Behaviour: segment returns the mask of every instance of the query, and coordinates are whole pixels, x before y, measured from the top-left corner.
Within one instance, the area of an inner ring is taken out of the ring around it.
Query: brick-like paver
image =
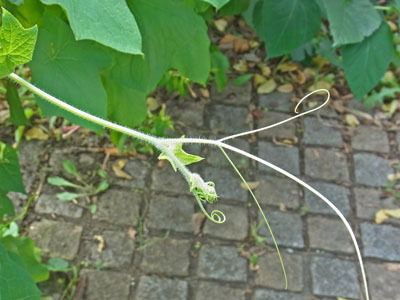
[[[303,141],[305,144],[316,145],[320,145],[338,147],[342,147],[343,143],[341,133],[339,129],[335,128],[339,122],[332,120],[321,120],[312,117],[304,118],[304,126]]]
[[[80,277],[87,276],[87,287],[85,293],[85,299],[90,300],[102,300],[113,299],[128,300],[129,298],[130,287],[132,282],[132,279],[130,275],[117,272],[109,271],[84,270],[80,273]]]
[[[179,300],[183,300],[187,299],[188,291],[188,283],[185,281],[162,278],[159,278],[155,276],[142,276],[139,280],[136,296],[136,300],[151,300],[149,299],[169,300],[174,299]]]
[[[296,136],[296,127],[294,122],[288,122],[276,127],[266,130],[258,132],[258,136],[262,138],[269,137],[291,138]],[[291,115],[272,111],[268,111],[263,113],[263,117],[258,120],[258,128],[262,128],[278,122],[282,121],[291,117]]]
[[[389,152],[389,144],[386,132],[376,127],[372,126],[361,126],[356,129],[354,136],[352,139],[352,147],[357,150],[369,151],[378,152],[385,152],[385,153]]]
[[[355,170],[356,182],[360,184],[374,186],[385,186],[388,181],[387,176],[393,172],[388,160],[381,157],[373,154],[358,153],[354,155]]]
[[[258,145],[259,149],[258,154],[261,158],[279,167],[296,175],[300,174],[299,155],[299,151],[297,147],[291,147],[279,146],[272,143],[266,142],[259,142]],[[270,173],[277,174],[276,171],[262,164],[259,164],[259,169]]]

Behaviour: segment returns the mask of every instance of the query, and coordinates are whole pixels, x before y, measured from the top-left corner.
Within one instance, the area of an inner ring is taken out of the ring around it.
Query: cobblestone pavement
[[[243,252],[238,251],[239,246],[252,238],[268,236],[264,226],[257,228],[260,216],[247,191],[240,187],[240,181],[219,152],[213,149],[191,145],[189,150],[208,158],[205,162],[192,165],[191,169],[203,175],[205,179],[215,181],[220,200],[215,207],[224,211],[228,219],[225,224],[218,225],[205,221],[198,235],[194,234],[192,215],[199,210],[184,179],[167,164],[162,167],[151,161],[129,160],[124,169],[134,180],[115,178],[111,170],[112,158],[107,164],[109,179],[112,183],[109,189],[98,197],[98,211],[93,215],[85,208],[55,199],[57,190],[45,183],[38,200],[24,222],[30,223],[28,233],[44,251],[48,257],[61,257],[77,265],[83,261],[87,264],[81,269],[79,291],[83,296],[79,299],[158,300],[203,300],[208,299],[269,300],[363,299],[359,267],[349,235],[335,214],[321,201],[289,180],[244,158],[232,155],[248,180],[260,182],[255,192],[270,222],[282,252],[289,279],[289,290],[284,290],[284,283],[278,258],[268,237],[266,247],[246,248]],[[345,126],[341,117],[329,107],[320,112],[259,134],[255,141],[249,142],[248,137],[232,141],[234,145],[258,155],[297,175],[315,187],[335,203],[351,223],[361,247],[365,262],[372,300],[400,300],[400,221],[391,219],[380,225],[374,223],[375,213],[382,208],[396,208],[395,198],[381,198],[381,193],[387,182],[387,175],[396,172],[391,162],[399,158],[400,132],[385,131],[375,126],[363,124],[354,130]],[[177,123],[177,135],[196,136],[219,136],[264,126],[292,115],[293,107],[290,94],[252,95],[251,85],[238,87],[230,86],[221,94],[212,91],[210,104],[202,104],[191,101],[172,101],[167,104],[167,109]],[[85,147],[96,147],[100,138],[90,135],[79,148],[67,141],[51,146],[37,142],[23,143],[20,155],[27,189],[34,187],[42,173],[66,176],[61,167],[62,159],[72,159],[82,171],[95,170],[101,166],[105,154],[85,151]],[[276,144],[277,138],[289,138],[298,137],[298,142],[293,148]],[[257,267],[251,266],[244,253],[258,252]],[[252,119],[249,108],[259,107],[264,117]],[[56,299],[61,294],[45,284],[41,286]],[[13,198],[18,206],[22,208],[25,199],[14,193]],[[94,235],[100,235],[105,243],[104,251],[98,252],[99,242]],[[136,240],[131,239],[132,231],[136,230]]]

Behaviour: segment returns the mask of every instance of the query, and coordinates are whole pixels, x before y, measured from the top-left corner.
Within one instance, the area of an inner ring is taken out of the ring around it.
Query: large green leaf
[[[18,19],[21,24],[25,27],[31,27],[35,25],[40,23],[44,9],[44,5],[38,0],[24,0],[18,5],[15,4],[16,0],[12,2],[8,0],[0,0],[0,5],[9,11],[12,15]]]
[[[205,2],[209,3],[213,6],[218,10],[219,9],[229,2],[231,0],[202,0]]]
[[[392,59],[394,51],[391,32],[386,23],[382,23],[379,29],[370,36],[366,38],[360,43],[349,45],[342,47],[343,66],[348,83],[352,91],[357,98],[360,98],[368,92],[376,85],[387,69]]]
[[[142,54],[141,49],[141,34],[134,18],[127,5],[125,0],[104,0],[100,2],[96,0],[40,0],[46,4],[58,4],[65,8],[70,22],[71,27],[77,40],[88,39],[94,40],[102,44],[110,47],[122,52],[133,54]]]
[[[8,81],[7,83],[7,87],[6,98],[10,108],[10,114],[13,124],[18,125],[30,125],[30,121],[26,118],[23,107],[22,107],[19,95],[15,85],[12,81]]]
[[[19,21],[11,14],[2,7],[2,23],[0,29],[0,78],[8,75],[13,72],[16,66],[24,64],[30,61],[34,50],[37,36],[37,26],[27,29],[23,28]]]
[[[331,32],[334,38],[334,46],[335,46],[360,42],[366,37],[371,35],[380,25],[382,20],[377,10],[373,6],[370,0],[334,0],[336,1],[328,0],[322,0],[323,5],[325,6],[330,26]]]
[[[5,192],[12,191],[16,192],[25,193],[25,189],[22,180],[18,158],[17,154],[17,150],[7,144],[4,149],[2,157],[0,160],[0,190]]]
[[[37,287],[34,281],[27,271],[17,262],[11,257],[4,246],[0,242],[0,299],[8,299],[41,300],[41,292]]]
[[[8,236],[0,239],[0,241],[6,248],[9,253],[9,255],[12,259],[20,264],[31,275],[35,282],[41,282],[47,280],[49,277],[49,272],[47,267],[43,264],[41,264],[41,250],[35,246],[34,242],[32,239],[25,237],[16,237]]]
[[[237,15],[241,13],[246,10],[249,6],[250,2],[250,0],[231,0],[219,10],[219,14],[223,16],[230,15]]]
[[[100,117],[105,118],[107,105],[106,94],[99,75],[101,69],[109,63],[109,59],[105,52],[93,42],[89,41],[75,41],[73,34],[69,27],[65,23],[55,16],[45,13],[43,18],[43,22],[39,29],[39,33],[36,50],[30,65],[33,83],[50,94],[78,108]],[[76,123],[95,130],[101,128],[94,123],[84,120],[41,99],[37,98],[41,108],[46,115],[57,115],[65,117]]]
[[[254,6],[253,17],[253,22],[256,30],[261,37],[266,43],[267,53],[269,58],[278,56],[289,53],[311,39],[318,30],[320,25],[320,11],[319,7],[314,0],[264,0],[264,2],[259,2]]]
[[[5,192],[0,191],[0,221],[5,215],[8,216],[14,216],[15,214],[14,207],[12,202],[7,196]]]

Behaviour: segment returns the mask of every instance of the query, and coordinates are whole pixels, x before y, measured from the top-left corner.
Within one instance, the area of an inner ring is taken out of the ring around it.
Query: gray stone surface
[[[348,196],[348,192],[346,188],[335,184],[319,182],[307,182],[329,200],[347,217],[351,212],[350,204]],[[328,214],[333,215],[337,214],[322,200],[311,192],[305,188],[305,202],[307,209],[311,212]]]
[[[273,92],[274,93],[260,95],[259,98],[260,107],[263,108],[267,108],[268,110],[293,113],[294,109],[293,101],[292,103],[291,101],[292,95],[291,93],[287,93]]]
[[[228,299],[237,300],[245,300],[245,291],[242,289],[235,288],[228,286],[224,286],[220,284],[209,282],[199,281],[201,282],[196,282],[196,292],[193,300],[211,300],[209,299],[218,300],[224,300]]]
[[[188,126],[197,127],[202,127],[203,125],[204,104],[199,102],[196,102],[191,99],[180,99],[178,100],[172,100],[167,102],[167,108],[166,113],[171,116],[172,120],[175,122],[183,123]]]
[[[339,296],[345,298],[359,299],[360,295],[360,289],[358,281],[358,277],[356,264],[352,262],[339,259],[333,259],[325,257],[314,257],[312,260],[311,270],[312,274],[312,285],[314,294],[318,295],[335,297]]]
[[[249,130],[250,128],[248,124],[246,124],[246,118],[249,113],[247,108],[232,107],[228,106],[220,105],[215,105],[210,108],[210,130],[214,133],[225,133],[229,134],[238,133]]]
[[[337,121],[329,120],[320,120],[316,118],[309,117],[304,119],[304,125],[303,142],[306,144],[321,145],[337,147],[342,147],[343,145],[342,137],[341,133],[339,129],[335,128],[335,125],[339,125]]]
[[[35,180],[36,176],[36,170],[38,169],[40,162],[40,155],[44,152],[45,146],[42,141],[37,141],[33,140],[29,141],[23,141],[19,145],[18,155],[23,181],[26,191],[30,191]]]
[[[205,245],[201,247],[199,254],[197,274],[200,278],[206,278],[227,281],[247,281],[247,260],[241,257],[235,247]]]
[[[222,167],[226,166],[232,168],[230,163],[219,149],[215,147],[208,147],[207,152],[204,156],[207,163],[215,167]],[[234,153],[230,151],[226,151],[231,159],[239,169],[249,167],[249,159],[241,155]],[[250,148],[249,143],[245,140],[238,138],[239,139],[227,140],[226,143],[238,148],[246,152],[250,152]]]
[[[283,290],[285,289],[285,283],[279,258],[276,253],[275,249],[271,250],[271,252],[259,257],[258,264],[259,268],[255,274],[255,285],[258,286],[269,287],[274,289]],[[303,261],[301,255],[294,254],[290,254],[286,252],[281,252],[288,279],[288,291],[302,291],[304,287],[303,278]]]
[[[139,280],[136,293],[136,299],[139,300],[186,300],[188,295],[188,285],[186,281],[159,278],[154,276],[142,276]]]
[[[257,133],[259,137],[263,138],[268,137],[273,137],[288,138],[296,136],[296,127],[294,122],[288,122],[281,125],[272,128],[267,130],[261,131]],[[279,122],[291,117],[291,115],[272,111],[263,112],[263,117],[257,120],[257,128],[261,128],[272,125]]]
[[[240,187],[241,180],[234,171],[233,169],[231,170],[218,168],[206,167],[204,171],[202,176],[205,181],[211,181],[215,183],[215,188],[219,197],[222,199],[230,199],[241,202],[246,202],[248,198],[248,192],[244,189]]]
[[[252,300],[308,300],[310,299],[306,299],[303,295],[295,293],[287,292],[280,292],[272,290],[262,289],[256,289],[254,294],[253,295]]]
[[[366,271],[368,280],[371,299],[376,300],[383,299],[400,300],[400,264],[388,263],[384,264],[370,263],[366,263]]]
[[[191,245],[191,242],[187,240],[179,240],[169,238],[159,241],[143,249],[142,254],[144,255],[140,266],[143,272],[148,273],[155,273],[167,275],[185,276],[189,276],[189,266],[190,262],[189,257],[189,253]]]
[[[347,166],[346,156],[340,151],[331,149],[317,148],[307,148],[305,151],[305,173],[311,177],[321,180],[322,179],[328,180],[349,181],[349,176]]]
[[[73,260],[78,251],[83,227],[65,222],[58,222],[45,219],[39,222],[33,222],[29,227],[29,231],[28,235],[36,242],[36,245],[42,249],[42,254],[46,254],[52,257],[60,257],[69,260]]]
[[[308,234],[310,247],[315,249],[319,249],[333,251],[337,252],[354,253],[354,247],[350,236],[343,223],[339,220],[329,219],[325,217],[315,216],[309,216],[307,219]]]
[[[397,131],[396,139],[397,139],[398,150],[400,153],[400,131]]]
[[[136,226],[138,220],[140,205],[143,197],[141,193],[121,189],[111,188],[106,191],[99,196],[98,201],[97,208],[97,212],[93,216],[93,218],[109,223],[121,225],[129,225]]]
[[[352,140],[352,147],[357,150],[371,151],[378,152],[385,152],[385,153],[389,152],[389,143],[387,133],[383,130],[379,128],[372,126],[361,126],[356,128]]]
[[[9,192],[7,195],[7,197],[11,200],[14,207],[15,216],[22,214],[22,213],[24,210],[26,203],[28,199],[28,196],[21,193],[13,192]],[[19,223],[23,221],[22,220],[27,216],[25,215],[15,222]]]
[[[384,186],[388,183],[387,175],[393,173],[393,170],[386,159],[380,157],[373,154],[367,154],[359,153],[354,155],[355,170],[356,182],[360,184],[368,185],[373,186]]]
[[[260,175],[256,177],[258,182],[259,180],[259,185],[254,192],[258,200],[262,206],[267,205],[279,206],[282,204],[287,208],[293,209],[297,209],[299,205],[300,190],[298,188],[296,183],[289,179],[266,175]]]
[[[83,213],[83,208],[80,207],[71,202],[59,200],[56,196],[56,192],[50,193],[50,190],[49,193],[44,193],[40,194],[38,201],[35,206],[35,212],[42,214],[56,214],[72,218],[78,218],[82,217]]]
[[[117,272],[109,271],[82,270],[80,279],[83,276],[87,276],[87,285],[84,299],[89,300],[106,300],[113,299],[124,300],[128,300],[131,282],[133,281],[130,275]]]
[[[129,160],[126,164],[122,170],[134,178],[130,180],[116,177],[112,171],[107,175],[111,177],[113,183],[117,185],[129,188],[137,188],[142,189],[146,187],[146,178],[150,171],[149,163],[144,161],[138,160]]]
[[[286,213],[278,211],[268,211],[264,212],[274,235],[278,244],[283,246],[299,248],[304,248],[304,242],[302,234],[302,229],[303,227],[301,218],[298,214]],[[273,241],[261,215],[261,212],[258,216],[258,221],[260,225],[259,234],[268,238],[267,244],[273,244]]]
[[[191,217],[194,212],[194,205],[193,198],[183,197],[170,197],[154,195],[151,200],[150,205],[149,212],[147,220],[148,227],[151,229],[161,229],[178,231],[183,232],[193,232],[193,226],[191,221]]]
[[[364,252],[363,251],[364,256],[371,257],[380,258],[385,260],[394,261],[400,261],[400,239],[398,238],[400,235],[400,229],[389,225],[381,225],[366,223],[362,223],[360,227],[361,228],[361,232],[363,248]]]
[[[119,268],[127,267],[131,263],[134,249],[134,242],[129,236],[127,232],[115,231],[105,231],[97,234],[94,234],[89,238],[84,240],[82,244],[82,252],[85,259],[94,265],[97,263],[103,263],[104,267]],[[104,241],[104,249],[99,253],[99,241],[95,239],[95,235],[98,235],[102,237]]]
[[[219,204],[209,206],[209,210],[210,212],[215,209],[221,210],[226,216],[226,221],[222,224],[217,224],[207,219],[204,228],[203,232],[207,235],[224,239],[237,240],[241,241],[247,237],[248,233],[248,223],[247,209],[242,207],[236,206],[231,206]]]
[[[190,189],[187,183],[182,175],[174,171],[170,163],[166,161],[165,167],[159,168],[153,168],[152,176],[152,183],[151,188],[157,191],[175,193],[186,194],[190,194]]]
[[[261,158],[266,160],[271,163],[287,171],[296,175],[300,174],[299,163],[299,153],[298,148],[294,147],[290,147],[278,146],[271,143],[263,142],[258,142],[258,154]],[[267,172],[277,174],[277,172],[266,166],[259,164],[259,169]]]
[[[232,84],[232,79],[229,79],[226,87],[220,92],[217,90],[217,86],[214,84],[211,85],[211,98],[212,102],[215,102],[236,105],[246,105],[250,103],[251,99],[251,93],[252,85],[250,81],[240,86],[236,86]]]

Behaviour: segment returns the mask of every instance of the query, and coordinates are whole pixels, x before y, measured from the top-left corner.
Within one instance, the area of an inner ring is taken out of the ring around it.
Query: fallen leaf
[[[281,138],[273,136],[273,143],[277,145],[283,146],[287,146],[291,147],[296,144],[298,143],[298,138],[295,136],[283,138]]]
[[[400,180],[400,173],[396,173],[394,174],[389,174],[387,177],[389,181],[393,181]]]
[[[255,74],[253,77],[253,83],[255,87],[256,85],[256,87],[266,82],[267,81],[266,78],[259,74]]]
[[[233,65],[233,69],[241,73],[246,73],[248,71],[248,67],[246,61],[242,60],[240,60],[239,63]]]
[[[227,26],[228,26],[228,22],[224,19],[219,19],[214,21],[214,24],[217,30],[221,32],[224,32]]]
[[[400,270],[400,264],[393,263],[389,263],[385,265],[385,268],[389,271],[396,271]]]
[[[356,127],[361,124],[360,123],[358,119],[352,114],[345,114],[345,116],[344,116],[346,124],[352,127]]]
[[[105,246],[105,242],[103,237],[99,235],[95,235],[94,238],[95,240],[99,242],[99,243],[97,251],[100,253],[102,252]]]
[[[250,47],[252,48],[256,48],[260,46],[260,43],[259,42],[254,40],[250,40],[249,43]]]
[[[377,212],[376,211],[375,218],[375,222],[376,224],[380,224],[387,220],[390,217],[386,214],[384,209],[382,209]]]
[[[262,74],[267,77],[271,75],[271,71],[270,67],[265,65],[261,65],[260,69],[261,69]]]
[[[201,94],[204,98],[210,98],[210,93],[208,89],[204,88],[200,88],[199,90]]]
[[[332,84],[324,80],[320,80],[316,82],[308,88],[309,91],[313,91],[319,89],[325,89],[329,90],[331,88]]]
[[[341,297],[337,297],[337,300],[348,300],[346,299]]]
[[[231,34],[228,34],[221,38],[222,39],[218,42],[221,44],[233,44],[234,39],[236,38],[235,36]]]
[[[278,65],[277,70],[281,71],[282,72],[287,72],[294,71],[298,69],[298,64],[297,64],[293,62],[289,61],[290,62],[281,63],[283,64]]]
[[[286,206],[282,203],[280,203],[279,207],[280,211],[284,212],[287,211],[287,210]]]
[[[257,92],[259,94],[266,94],[270,93],[275,90],[275,89],[277,85],[274,79],[270,79],[258,87]]]
[[[294,76],[295,80],[300,84],[304,84],[305,83],[307,78],[306,79],[306,75],[303,72],[298,70]]]
[[[317,150],[313,149],[312,152],[314,157],[316,158],[320,158],[320,154]]]
[[[126,159],[122,159],[118,160],[112,164],[112,168],[114,172],[114,173],[117,177],[126,179],[131,180],[133,177],[128,174],[122,170],[123,168],[126,164],[128,160]]]
[[[250,49],[249,42],[245,39],[237,37],[238,38],[235,38],[233,42],[234,50],[234,51],[239,53],[246,52]]]
[[[277,90],[280,92],[285,93],[289,93],[293,91],[293,85],[289,83],[285,83],[287,84],[284,84],[280,86],[279,86]]]
[[[198,212],[193,214],[192,213],[192,218],[193,228],[194,234],[196,235],[201,232],[201,228],[205,220],[206,216],[202,212]]]
[[[397,31],[397,25],[393,22],[389,20],[386,20],[386,22],[389,26],[392,32],[393,30],[393,32]]]
[[[44,132],[41,128],[34,127],[25,132],[25,136],[28,140],[33,139],[44,140],[48,140],[49,136],[45,133]]]
[[[135,156],[137,154],[135,150],[133,150],[129,152],[125,152],[121,153],[117,147],[112,147],[114,148],[106,148],[105,147],[104,152],[110,156],[120,157]]]
[[[254,190],[259,186],[260,182],[258,181],[248,181],[247,183],[250,189],[253,190]],[[240,184],[240,187],[246,190],[248,190],[248,189],[244,183],[242,181]]]
[[[128,236],[129,234],[130,239],[135,240],[136,238],[137,231],[132,227],[129,227],[128,232]]]
[[[261,268],[260,267],[257,263],[257,265],[254,265],[250,263],[249,265],[249,269],[252,271],[257,271]]]

